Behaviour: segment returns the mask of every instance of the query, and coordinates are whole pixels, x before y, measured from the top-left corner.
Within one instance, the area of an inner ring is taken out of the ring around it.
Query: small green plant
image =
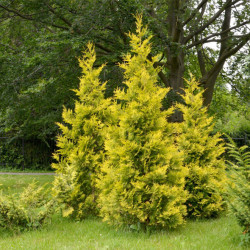
[[[49,189],[45,186],[37,187],[36,183],[32,182],[21,194],[17,195],[16,194],[6,195],[0,194],[0,226],[4,228],[15,232],[19,231],[35,229],[40,227],[47,222],[54,212],[55,204],[54,200],[49,196]]]
[[[249,228],[250,226],[250,165],[250,154],[249,147],[245,145],[239,148],[237,146],[233,140],[229,136],[228,138],[230,142],[227,145],[229,156],[232,157],[233,161],[228,161],[229,167],[228,176],[230,180],[227,191],[228,191],[227,196],[228,203],[232,213],[236,216],[238,222],[243,228],[243,240],[249,242],[250,232]]]
[[[106,130],[106,135],[105,148],[107,152],[107,159],[101,167],[102,174],[99,175],[98,187],[100,190],[99,203],[101,216],[109,223],[119,226],[123,224],[132,226],[130,228],[146,228],[153,226],[173,228],[183,223],[186,212],[186,208],[184,204],[187,198],[187,193],[184,189],[184,182],[187,171],[182,165],[182,159],[183,155],[178,150],[174,141],[172,124],[168,123],[166,117],[172,114],[172,109],[167,111],[161,111],[162,104],[162,100],[166,95],[169,90],[157,86],[158,70],[154,68],[154,64],[158,58],[154,57],[151,62],[148,58],[151,50],[151,46],[149,42],[151,37],[147,37],[147,29],[142,26],[142,20],[140,16],[137,16],[137,27],[136,34],[130,34],[131,54],[127,54],[124,58],[124,63],[120,65],[124,72],[125,84],[128,88],[125,90],[116,90],[115,95],[116,99],[121,103],[117,105],[118,113],[118,123]]]
[[[183,114],[183,122],[176,125],[178,131],[176,139],[179,145],[180,150],[184,153],[184,164],[189,170],[189,174],[186,179],[185,189],[190,193],[189,197],[186,203],[189,217],[201,217],[205,218],[217,216],[219,212],[223,210],[223,206],[224,202],[222,198],[222,192],[224,188],[226,179],[225,170],[225,163],[222,157],[222,154],[225,149],[223,143],[221,143],[220,133],[212,134],[214,125],[213,118],[208,116],[207,112],[207,108],[203,106],[203,100],[202,96],[204,91],[199,88],[198,84],[192,76],[191,81],[186,81],[187,87],[186,87],[182,96],[184,103],[180,103],[176,105]]]

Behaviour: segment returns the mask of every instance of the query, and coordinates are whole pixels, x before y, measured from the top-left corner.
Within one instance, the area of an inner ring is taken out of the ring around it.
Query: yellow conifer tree
[[[53,157],[58,161],[52,165],[56,170],[56,175],[53,188],[53,191],[59,203],[63,204],[63,215],[67,216],[71,215],[77,218],[83,218],[86,214],[94,212],[96,208],[95,201],[97,196],[96,185],[96,175],[103,160],[104,139],[102,133],[105,122],[108,118],[110,113],[108,110],[110,103],[109,99],[104,99],[105,83],[101,83],[99,79],[103,66],[94,69],[93,66],[96,59],[96,55],[92,44],[88,44],[87,49],[84,53],[83,58],[79,59],[79,63],[83,74],[80,80],[79,90],[75,90],[78,100],[76,101],[74,110],[67,110],[65,107],[62,113],[64,124],[58,124],[62,132],[57,141],[58,150]]]
[[[147,29],[142,27],[142,21],[138,15],[136,34],[130,34],[131,43],[131,53],[124,57],[125,62],[119,66],[124,70],[125,84],[129,87],[125,90],[116,90],[115,95],[116,99],[119,100],[119,120],[118,124],[109,128],[106,132],[105,148],[107,152],[107,159],[101,169],[102,173],[99,177],[98,186],[100,190],[99,203],[101,216],[110,224],[121,225],[121,224],[151,226],[175,227],[183,223],[186,210],[184,203],[187,197],[187,193],[184,189],[184,181],[187,171],[182,166],[182,155],[178,150],[173,139],[173,130],[172,125],[167,122],[166,117],[172,113],[172,110],[165,111],[161,112],[162,100],[166,95],[168,90],[157,86],[157,74],[158,70],[153,66],[157,59],[155,56],[152,61],[148,60],[148,56],[151,50],[151,46],[149,42],[151,37],[145,38],[147,35]]]
[[[188,215],[192,217],[209,217],[216,216],[223,208],[223,200],[220,192],[224,189],[226,177],[225,174],[225,163],[222,157],[222,155],[225,149],[219,133],[213,134],[213,118],[208,116],[207,112],[207,108],[203,106],[203,100],[202,96],[204,91],[199,88],[197,83],[192,76],[191,81],[186,81],[188,87],[183,91],[185,92],[182,96],[185,104],[177,104],[177,106],[183,114],[184,122],[177,124],[179,131],[177,138],[176,138],[180,148],[184,153],[184,164],[189,170],[189,174],[186,180],[186,184],[185,188],[190,194],[186,203],[187,205]]]

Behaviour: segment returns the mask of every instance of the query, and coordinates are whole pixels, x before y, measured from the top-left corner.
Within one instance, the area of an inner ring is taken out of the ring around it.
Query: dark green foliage
[[[21,141],[9,142],[7,139],[3,138],[5,139],[0,139],[0,167],[3,168],[16,168],[21,169],[23,166],[24,162],[24,158],[22,152],[22,143]]]
[[[154,45],[150,57],[160,52],[160,55],[157,62],[162,68],[161,80],[160,85],[166,87],[171,85],[174,90],[165,105],[171,105],[173,101],[178,100],[178,93],[183,85],[183,77],[190,71],[202,80],[217,78],[216,60],[219,56],[219,50],[201,44],[194,46],[196,39],[207,42],[205,38],[208,34],[221,30],[224,13],[223,1],[210,1],[202,7],[206,9],[202,18],[198,17],[200,11],[195,11],[197,1],[186,2],[182,1],[175,5],[172,0],[142,1],[133,0],[125,1],[107,0],[103,1],[95,0],[89,1],[81,0],[75,1],[53,0],[17,0],[13,1],[3,0],[0,5],[0,71],[0,133],[8,132],[11,137],[15,137],[28,139],[35,138],[45,142],[55,138],[59,128],[54,124],[62,121],[61,113],[63,105],[69,108],[73,108],[75,95],[71,90],[77,87],[79,77],[81,73],[75,58],[81,56],[81,51],[88,41],[96,43],[97,57],[97,66],[107,61],[108,63],[100,77],[105,81],[109,79],[106,90],[106,96],[112,96],[114,89],[122,86],[122,71],[117,67],[117,63],[122,61],[122,55],[129,50],[129,40],[125,33],[135,29],[133,13],[143,13],[144,23],[148,23]],[[242,27],[236,31],[242,34],[231,39],[235,34],[235,29],[230,30],[230,40],[222,39],[228,47],[229,51],[239,45],[243,46],[250,36],[244,32],[249,11],[247,1],[240,1],[241,8],[236,12],[232,12],[232,16]],[[248,87],[247,77],[240,78],[248,73],[248,60],[246,56],[235,61],[230,73],[236,81],[233,85],[237,98],[243,96],[247,101]],[[223,117],[218,117],[220,125],[228,124],[230,129],[238,126],[237,121],[239,117],[242,122],[241,130],[247,126],[247,121],[239,108],[241,115],[220,112]],[[192,36],[197,28],[202,27],[215,14],[217,9],[222,10],[221,15],[198,33],[197,37]],[[218,111],[220,107],[225,107],[223,98],[219,96],[214,110]],[[244,61],[246,70],[236,74],[241,62]],[[202,74],[200,67],[202,61],[206,64]],[[190,34],[192,38],[185,40]],[[198,56],[204,59],[198,61]],[[227,121],[233,119],[233,124]],[[185,20],[190,20],[184,25]],[[211,37],[212,41],[217,37]],[[217,80],[216,85],[221,84]],[[225,70],[224,74],[230,72]],[[231,82],[226,79],[226,83]]]
[[[82,48],[91,40],[99,44],[101,40],[107,40],[116,41],[113,54],[106,55],[106,51],[99,48],[97,61],[99,65],[106,61],[108,56],[110,65],[102,76],[104,80],[111,78],[107,90],[108,97],[113,94],[114,84],[121,75],[115,64],[119,56],[126,48],[123,41],[117,38],[118,28],[116,24],[118,19],[126,17],[127,21],[122,29],[126,32],[134,24],[133,11],[135,14],[135,6],[126,10],[126,4],[120,9],[122,13],[112,15],[113,9],[109,2],[89,1],[70,2],[58,1],[27,1],[19,0],[8,4],[8,8],[19,9],[35,18],[34,22],[18,17],[9,19],[0,7],[0,17],[5,20],[0,25],[1,40],[0,51],[0,72],[1,76],[0,83],[0,132],[27,139],[34,138],[44,140],[55,139],[58,129],[56,122],[62,122],[61,114],[63,105],[69,108],[73,108],[75,95],[72,89],[76,89],[81,72],[75,58],[80,57]],[[110,25],[116,27],[114,31],[103,29],[104,22],[106,27]],[[101,45],[105,48],[111,46],[109,42]],[[66,22],[62,21],[61,16],[65,17]],[[55,14],[50,10],[55,9]]]
[[[54,151],[56,146],[54,140],[48,140],[47,142],[37,139],[32,139],[26,140],[19,138],[10,138],[6,137],[0,139],[0,167],[3,169],[15,169],[46,170],[51,170],[52,157],[52,151]]]

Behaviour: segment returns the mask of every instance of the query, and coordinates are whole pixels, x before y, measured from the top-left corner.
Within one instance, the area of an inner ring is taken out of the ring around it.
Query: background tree
[[[155,36],[154,45],[157,51],[162,53],[162,58],[155,64],[165,68],[158,74],[165,86],[169,86],[178,93],[183,86],[183,76],[188,67],[188,55],[193,53],[197,59],[200,73],[200,82],[206,90],[204,94],[204,104],[208,105],[211,101],[216,80],[224,65],[226,60],[236,53],[248,43],[250,37],[248,28],[249,20],[249,2],[242,0],[226,0],[222,1],[206,0],[199,1],[191,0],[158,1],[154,2],[145,0],[138,2],[134,0],[126,1],[117,1],[113,0],[103,1],[72,1],[67,3],[62,0],[54,1],[27,1],[19,0],[10,2],[6,1],[0,1],[1,14],[4,25],[8,22],[6,33],[10,28],[9,24],[17,20],[25,23],[26,34],[35,35],[30,33],[36,29],[35,36],[39,36],[45,31],[49,34],[63,34],[69,39],[68,53],[73,48],[83,44],[88,40],[93,40],[98,48],[98,53],[104,60],[108,55],[110,63],[120,61],[122,52],[128,48],[128,40],[125,35],[132,26],[134,21],[132,14],[138,11],[144,13],[144,21],[148,23],[151,30]],[[3,43],[5,47],[12,48],[22,44],[21,36],[10,43]],[[213,56],[209,52],[209,48],[205,45],[215,41],[217,45]],[[60,56],[50,58],[62,62]],[[213,65],[209,65],[209,60],[213,60]],[[27,28],[26,23],[31,23]]]
[[[217,84],[215,90],[213,101],[208,112],[215,117],[215,130],[225,133],[237,138],[245,138],[245,142],[241,141],[237,141],[242,144],[242,143],[246,143],[247,135],[250,134],[250,98],[249,100],[250,92],[250,88],[249,79],[250,75],[249,71],[250,63],[249,56],[246,51],[243,50],[235,56],[230,59],[227,64],[224,71],[222,71],[220,76],[217,79]],[[242,60],[241,66],[239,69],[239,61]],[[229,74],[225,73],[229,71]]]
[[[126,33],[135,28],[133,14],[143,13],[144,23],[148,25],[153,37],[153,48],[149,59],[156,54],[161,54],[154,67],[161,66],[162,70],[158,74],[162,86],[173,88],[168,99],[176,100],[183,87],[183,76],[187,77],[189,71],[193,72],[200,83],[206,90],[204,94],[204,105],[210,105],[215,87],[219,85],[221,72],[227,77],[231,74],[228,70],[222,71],[226,61],[230,59],[233,64],[242,64],[244,57],[240,57],[236,60],[233,56],[249,49],[249,0],[161,0],[157,1],[141,0],[129,0],[125,1],[109,0],[77,1],[53,0],[0,0],[0,71],[1,75],[0,84],[0,133],[8,133],[13,136],[28,138],[38,138],[48,144],[50,139],[54,139],[57,132],[56,122],[61,122],[62,104],[72,109],[75,96],[71,90],[76,88],[80,74],[75,58],[80,56],[82,47],[90,40],[95,43],[97,52],[97,61],[95,66],[100,66],[105,60],[109,62],[100,76],[104,80],[109,79],[106,91],[106,96],[111,96],[115,87],[123,87],[122,70],[115,64],[122,61],[122,55],[130,48]],[[239,80],[237,84],[237,89],[246,89],[245,85]],[[180,114],[176,113],[172,120],[181,120]],[[247,92],[241,91],[236,98],[240,98]],[[239,76],[244,74],[236,68]],[[217,106],[222,106],[217,98]],[[171,100],[167,105],[173,105]]]

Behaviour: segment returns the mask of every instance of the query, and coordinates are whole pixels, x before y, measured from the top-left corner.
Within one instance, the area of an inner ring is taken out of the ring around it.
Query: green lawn
[[[101,219],[97,218],[88,219],[81,222],[75,222],[68,219],[62,218],[58,215],[54,215],[51,224],[46,226],[38,231],[26,232],[14,236],[9,232],[0,229],[0,249],[93,249],[179,249],[210,249],[223,249],[227,250],[236,249],[247,249],[240,246],[240,238],[241,230],[233,218],[225,216],[214,220],[194,221],[188,221],[186,225],[173,231],[154,231],[149,235],[142,232],[135,232],[125,228],[117,230],[101,221]],[[5,193],[9,186],[9,192],[13,192],[18,191],[29,183],[35,178],[40,183],[51,182],[54,176],[13,176],[7,175],[5,176],[0,176],[0,182]]]
[[[29,172],[34,173],[54,173],[54,171],[50,169],[50,170],[33,169],[23,169],[25,170],[12,168],[4,167],[0,167],[0,172],[11,173],[31,173]]]
[[[0,189],[4,191],[2,192],[6,194],[9,193],[18,193],[22,191],[24,187],[25,187],[33,181],[39,182],[37,183],[41,185],[42,185],[46,183],[51,183],[54,177],[55,176],[47,175],[4,175],[0,175]]]

